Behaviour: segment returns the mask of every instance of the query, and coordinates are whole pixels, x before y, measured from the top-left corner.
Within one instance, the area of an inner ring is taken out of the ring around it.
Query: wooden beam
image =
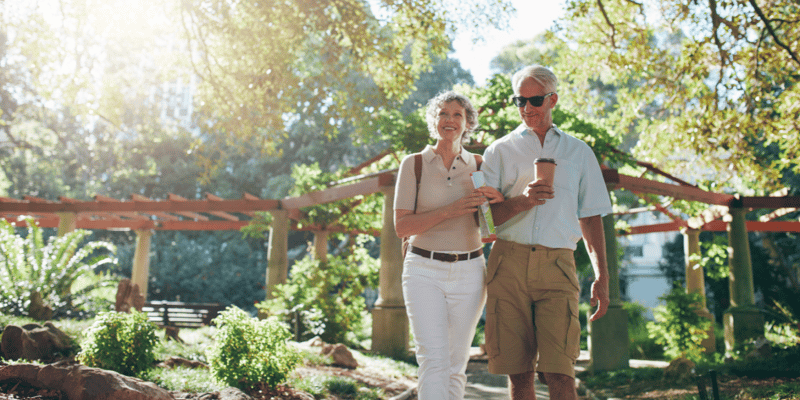
[[[284,198],[281,203],[284,209],[295,209],[328,203],[361,195],[367,195],[375,193],[379,191],[382,183],[386,180],[380,176],[365,179],[359,182],[344,186],[336,187],[309,193],[297,197],[289,198]]]

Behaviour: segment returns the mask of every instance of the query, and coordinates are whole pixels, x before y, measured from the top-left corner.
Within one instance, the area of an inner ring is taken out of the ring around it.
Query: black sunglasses
[[[517,107],[525,107],[527,101],[529,101],[533,107],[540,107],[543,103],[546,98],[556,93],[555,92],[551,92],[543,96],[535,96],[529,97],[515,96],[511,98]]]

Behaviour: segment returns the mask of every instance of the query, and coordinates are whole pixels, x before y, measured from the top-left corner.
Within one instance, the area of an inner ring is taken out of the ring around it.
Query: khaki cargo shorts
[[[535,371],[575,376],[574,366],[580,352],[580,323],[578,318],[579,286],[573,254],[571,249],[558,249],[535,245],[525,245],[498,239],[492,247],[487,266],[488,297],[486,307],[485,337],[489,371],[494,374],[516,374]]]

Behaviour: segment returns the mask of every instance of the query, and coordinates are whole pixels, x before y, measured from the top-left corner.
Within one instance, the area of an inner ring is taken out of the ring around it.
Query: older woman
[[[466,151],[462,146],[477,125],[477,113],[467,98],[462,95],[449,91],[439,94],[428,102],[426,117],[430,134],[436,141],[434,146],[427,145],[420,157],[408,156],[401,162],[394,199],[396,234],[401,237],[410,237],[408,252],[405,256],[402,280],[405,303],[416,345],[416,355],[419,366],[418,398],[422,400],[463,399],[469,350],[486,298],[484,281],[485,265],[479,228],[474,215],[479,205],[488,199],[493,203],[502,201],[503,197],[496,189],[485,187],[474,190],[470,174],[477,170],[480,157]],[[415,168],[417,162],[421,162],[421,174],[417,183]]]

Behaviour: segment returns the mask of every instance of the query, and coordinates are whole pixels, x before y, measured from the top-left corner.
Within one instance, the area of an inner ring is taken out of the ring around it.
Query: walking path
[[[509,399],[507,380],[506,375],[495,375],[488,372],[486,356],[481,353],[480,348],[473,348],[471,354],[470,361],[467,368],[467,380],[465,400],[470,399],[506,400]],[[661,361],[629,360],[630,367],[666,367],[668,363]],[[585,371],[589,366],[589,351],[581,351],[580,355],[577,361],[576,371]],[[536,383],[536,388],[537,400],[548,400],[550,399],[546,385],[540,383],[537,378]]]

